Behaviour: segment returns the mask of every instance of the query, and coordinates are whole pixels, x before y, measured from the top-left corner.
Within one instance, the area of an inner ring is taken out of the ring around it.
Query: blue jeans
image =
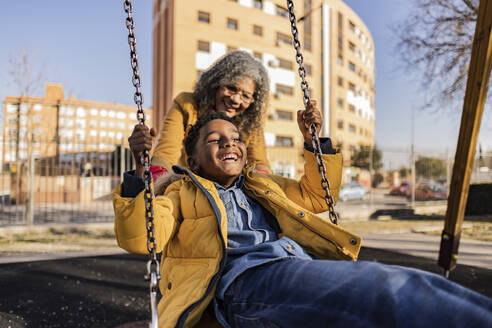
[[[313,260],[285,259],[250,269],[237,278],[226,291],[223,306],[224,315],[231,327],[257,328],[266,327],[405,327],[492,327],[492,299],[460,286],[437,275],[418,270],[363,261],[357,262]]]

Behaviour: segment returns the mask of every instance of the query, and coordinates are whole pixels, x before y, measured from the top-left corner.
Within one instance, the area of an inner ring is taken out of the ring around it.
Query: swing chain
[[[334,208],[334,199],[329,190],[330,188],[330,183],[326,176],[326,167],[322,158],[322,154],[321,145],[316,126],[314,124],[308,129],[312,136],[312,144],[315,156],[318,166],[318,170],[321,176],[321,185],[325,192],[325,201],[329,209],[329,215],[330,221],[334,224],[338,224],[339,217]],[[303,56],[301,52],[301,46],[298,35],[298,31],[296,23],[296,17],[294,11],[294,5],[292,0],[287,0],[287,6],[289,13],[289,18],[291,25],[291,30],[293,37],[293,44],[296,51],[296,61],[299,67],[298,72],[301,79],[301,87],[303,94],[303,102],[305,107],[310,103],[310,97],[308,83],[305,78],[306,76],[306,72],[303,63]]]
[[[140,159],[145,168],[145,170],[142,178],[145,185],[144,195],[146,227],[147,233],[147,249],[149,253],[149,259],[147,263],[147,273],[144,278],[150,281],[150,286],[151,320],[150,327],[157,327],[157,314],[156,297],[158,290],[158,285],[160,277],[160,267],[157,259],[156,248],[154,217],[152,202],[153,198],[153,191],[151,187],[152,177],[150,170],[150,157],[149,152],[145,150]],[[135,88],[134,100],[137,107],[137,119],[139,124],[145,125],[145,114],[142,107],[143,103],[143,96],[141,92],[141,79],[139,73],[138,57],[136,47],[136,39],[134,33],[134,21],[132,16],[133,8],[132,3],[128,0],[124,0],[124,10],[127,14],[126,22],[126,26],[128,30],[128,42],[130,49],[130,59],[131,67],[133,72],[132,77],[132,83]]]

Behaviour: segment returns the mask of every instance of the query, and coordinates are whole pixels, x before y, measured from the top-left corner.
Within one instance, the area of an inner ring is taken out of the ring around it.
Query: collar
[[[244,185],[245,177],[242,173],[229,188],[226,188],[214,182],[214,184],[217,189],[217,190],[221,190],[238,189],[242,189],[243,185]]]

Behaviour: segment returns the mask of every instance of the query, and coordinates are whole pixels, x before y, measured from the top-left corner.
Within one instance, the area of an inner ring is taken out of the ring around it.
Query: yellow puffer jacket
[[[196,123],[198,114],[192,94],[183,92],[178,95],[173,101],[172,106],[167,114],[162,128],[160,132],[158,142],[152,156],[152,165],[157,165],[163,167],[170,172],[173,165],[187,166],[186,156],[183,143],[189,128]],[[270,165],[266,155],[265,144],[262,127],[256,131],[243,131],[243,137],[248,153],[248,162],[256,164],[257,169],[270,171]]]
[[[160,289],[162,298],[158,306],[159,318],[159,327],[190,327],[198,323],[205,325],[204,318],[211,318],[203,313],[212,300],[225,262],[225,250],[227,243],[227,226],[226,211],[213,182],[195,175],[188,171],[181,169],[184,176],[167,187],[164,196],[157,196],[153,202],[157,250],[163,252],[161,267]],[[245,179],[244,189],[247,194],[254,198],[276,217],[281,230],[279,237],[287,236],[301,245],[311,254],[323,259],[355,260],[360,249],[361,238],[329,222],[314,214],[327,210],[314,153],[305,150],[305,174],[299,182],[279,176],[253,172],[254,165],[250,165],[244,169]],[[119,246],[130,252],[147,254],[146,243],[145,210],[143,192],[135,198],[121,198],[121,185],[114,191],[113,198],[115,217],[115,230]],[[327,170],[327,176],[331,184],[331,192],[336,199],[339,192],[341,176],[341,153],[323,156]]]

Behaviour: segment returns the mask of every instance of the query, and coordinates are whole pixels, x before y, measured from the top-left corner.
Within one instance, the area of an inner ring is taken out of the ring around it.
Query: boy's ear
[[[196,160],[191,156],[187,158],[187,163],[189,168],[195,173],[199,172],[198,171],[199,166]]]

